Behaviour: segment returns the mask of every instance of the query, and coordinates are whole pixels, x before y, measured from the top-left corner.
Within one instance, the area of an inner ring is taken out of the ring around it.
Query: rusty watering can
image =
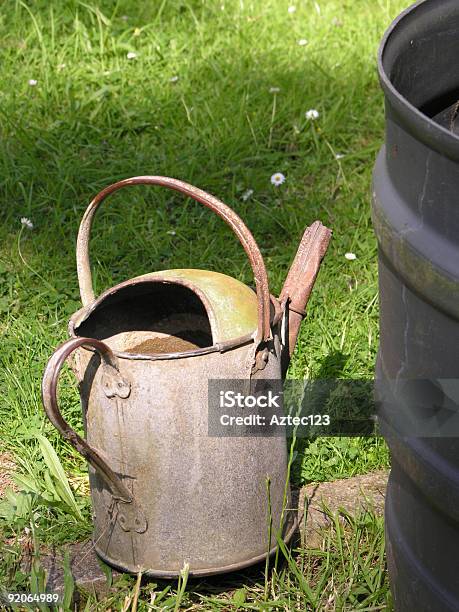
[[[94,524],[93,542],[98,555],[111,565],[125,571],[166,578],[176,577],[187,561],[191,575],[210,575],[240,569],[260,561],[277,547],[275,536],[268,542],[268,516],[287,542],[296,527],[288,491],[286,437],[209,437],[207,426],[208,379],[280,379],[286,371],[306,305],[331,234],[319,221],[307,228],[279,299],[270,295],[263,257],[250,231],[232,209],[202,190],[175,179],[153,176],[125,179],[104,189],[92,200],[81,222],[77,244],[77,268],[83,307],[71,317],[69,327],[70,339],[58,347],[46,366],[42,387],[43,404],[49,419],[71,445],[88,461]],[[211,209],[231,227],[247,253],[255,279],[256,292],[237,280],[217,272],[186,269],[169,270],[142,275],[112,287],[96,298],[93,291],[88,250],[91,226],[98,206],[108,195],[127,186],[140,184],[159,185],[182,193]],[[72,353],[72,367],[78,379],[85,425],[86,440],[70,428],[59,411],[56,394],[60,368]],[[266,478],[270,478],[270,501],[267,494]]]

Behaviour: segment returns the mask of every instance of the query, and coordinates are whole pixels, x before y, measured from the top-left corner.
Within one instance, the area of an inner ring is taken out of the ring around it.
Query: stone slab
[[[316,484],[311,484],[303,487],[299,493],[299,501],[298,505],[300,518],[305,510],[306,520],[300,520],[300,528],[303,545],[309,548],[318,548],[323,538],[323,529],[330,526],[330,520],[327,509],[332,513],[343,511],[352,515],[364,510],[372,511],[377,515],[383,515],[386,490],[389,470],[380,470],[364,475],[355,476],[350,478]]]
[[[65,546],[58,550],[52,551],[40,557],[41,564],[47,573],[47,588],[49,591],[62,593],[64,588],[64,572],[63,565],[65,550],[69,549],[69,556],[70,566],[76,586],[83,589],[88,592],[103,595],[109,590],[109,586],[106,575],[102,569],[97,555],[91,541],[86,541]],[[112,568],[112,581],[115,582],[122,574]]]

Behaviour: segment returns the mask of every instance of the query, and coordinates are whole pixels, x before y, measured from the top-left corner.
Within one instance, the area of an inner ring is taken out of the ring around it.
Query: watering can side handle
[[[315,221],[312,225],[306,228],[282,289],[279,299],[286,310],[288,315],[288,352],[290,357],[293,353],[300,326],[305,314],[305,309],[314,285],[320,266],[328,247],[332,233],[330,229],[325,226],[319,221]]]
[[[131,387],[119,374],[116,363],[116,359],[108,346],[99,340],[80,337],[68,340],[59,346],[49,360],[45,370],[42,382],[42,399],[45,411],[51,422],[66,440],[87,460],[103,479],[109,488],[114,498],[125,503],[133,503],[133,495],[122,481],[95,449],[76,433],[64,419],[59,409],[57,399],[57,385],[61,369],[68,356],[75,350],[83,345],[93,347],[101,357],[102,362],[106,369],[105,374],[104,387],[109,387],[108,396],[117,394],[115,389],[119,388],[121,397],[127,397]]]
[[[238,215],[228,206],[213,196],[200,189],[182,181],[168,177],[156,176],[139,176],[120,181],[107,187],[97,194],[88,206],[81,222],[78,235],[76,252],[77,260],[77,270],[83,307],[95,301],[95,296],[93,288],[89,254],[89,239],[94,215],[98,207],[107,196],[122,188],[132,185],[148,184],[162,186],[179,192],[202,204],[214,212],[229,225],[241,243],[249,259],[254,275],[258,305],[258,327],[255,342],[259,344],[267,341],[271,338],[270,315],[270,297],[267,273],[261,252],[252,234]]]

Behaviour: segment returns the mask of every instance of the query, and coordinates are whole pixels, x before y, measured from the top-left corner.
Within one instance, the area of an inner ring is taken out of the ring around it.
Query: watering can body
[[[69,320],[70,340],[59,347],[48,363],[43,380],[43,401],[47,415],[67,440],[88,460],[94,524],[93,543],[99,556],[121,570],[166,578],[177,577],[186,562],[192,575],[210,575],[239,569],[260,561],[276,547],[276,532],[287,542],[295,530],[295,513],[291,510],[285,437],[211,437],[208,432],[208,381],[225,379],[254,381],[280,380],[285,370],[285,347],[288,336],[287,312],[291,298],[285,293],[282,301],[270,296],[262,258],[252,236],[231,209],[209,195],[179,181],[158,177],[138,177],[111,186],[94,199],[82,221],[77,248],[78,271],[84,307]],[[188,194],[218,213],[236,232],[248,254],[254,273],[257,292],[221,273],[198,270],[172,270],[144,275],[114,286],[95,299],[90,278],[88,247],[92,218],[99,203],[114,190],[137,182],[159,184]],[[86,436],[84,440],[67,425],[58,408],[56,394],[59,371],[69,355],[79,384]],[[330,237],[327,229],[315,243],[314,279]],[[293,316],[302,311],[293,305]]]

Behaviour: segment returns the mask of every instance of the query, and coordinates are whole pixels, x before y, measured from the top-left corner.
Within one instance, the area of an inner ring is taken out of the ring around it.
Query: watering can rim
[[[187,287],[200,299],[206,311],[212,330],[213,344],[206,347],[179,352],[165,353],[131,353],[119,351],[113,351],[114,355],[122,359],[147,361],[177,359],[200,356],[216,352],[222,353],[256,341],[257,321],[256,296],[252,289],[237,279],[220,272],[196,269],[172,269],[159,272],[147,273],[122,282],[107,289],[94,300],[74,313],[70,318],[68,328],[71,338],[81,337],[77,332],[78,327],[108,298],[125,288],[148,283],[179,285]],[[208,277],[227,279],[234,288],[238,286],[245,289],[248,297],[253,296],[254,312],[253,330],[243,335],[227,339],[217,340],[221,333],[219,329],[218,313],[209,296],[204,289],[188,278],[178,276],[179,273],[199,273]],[[271,295],[271,302],[272,306],[270,319],[271,325],[276,324],[281,314],[279,301]],[[84,346],[85,350],[94,351],[90,346]],[[178,273],[176,276],[170,273]]]

